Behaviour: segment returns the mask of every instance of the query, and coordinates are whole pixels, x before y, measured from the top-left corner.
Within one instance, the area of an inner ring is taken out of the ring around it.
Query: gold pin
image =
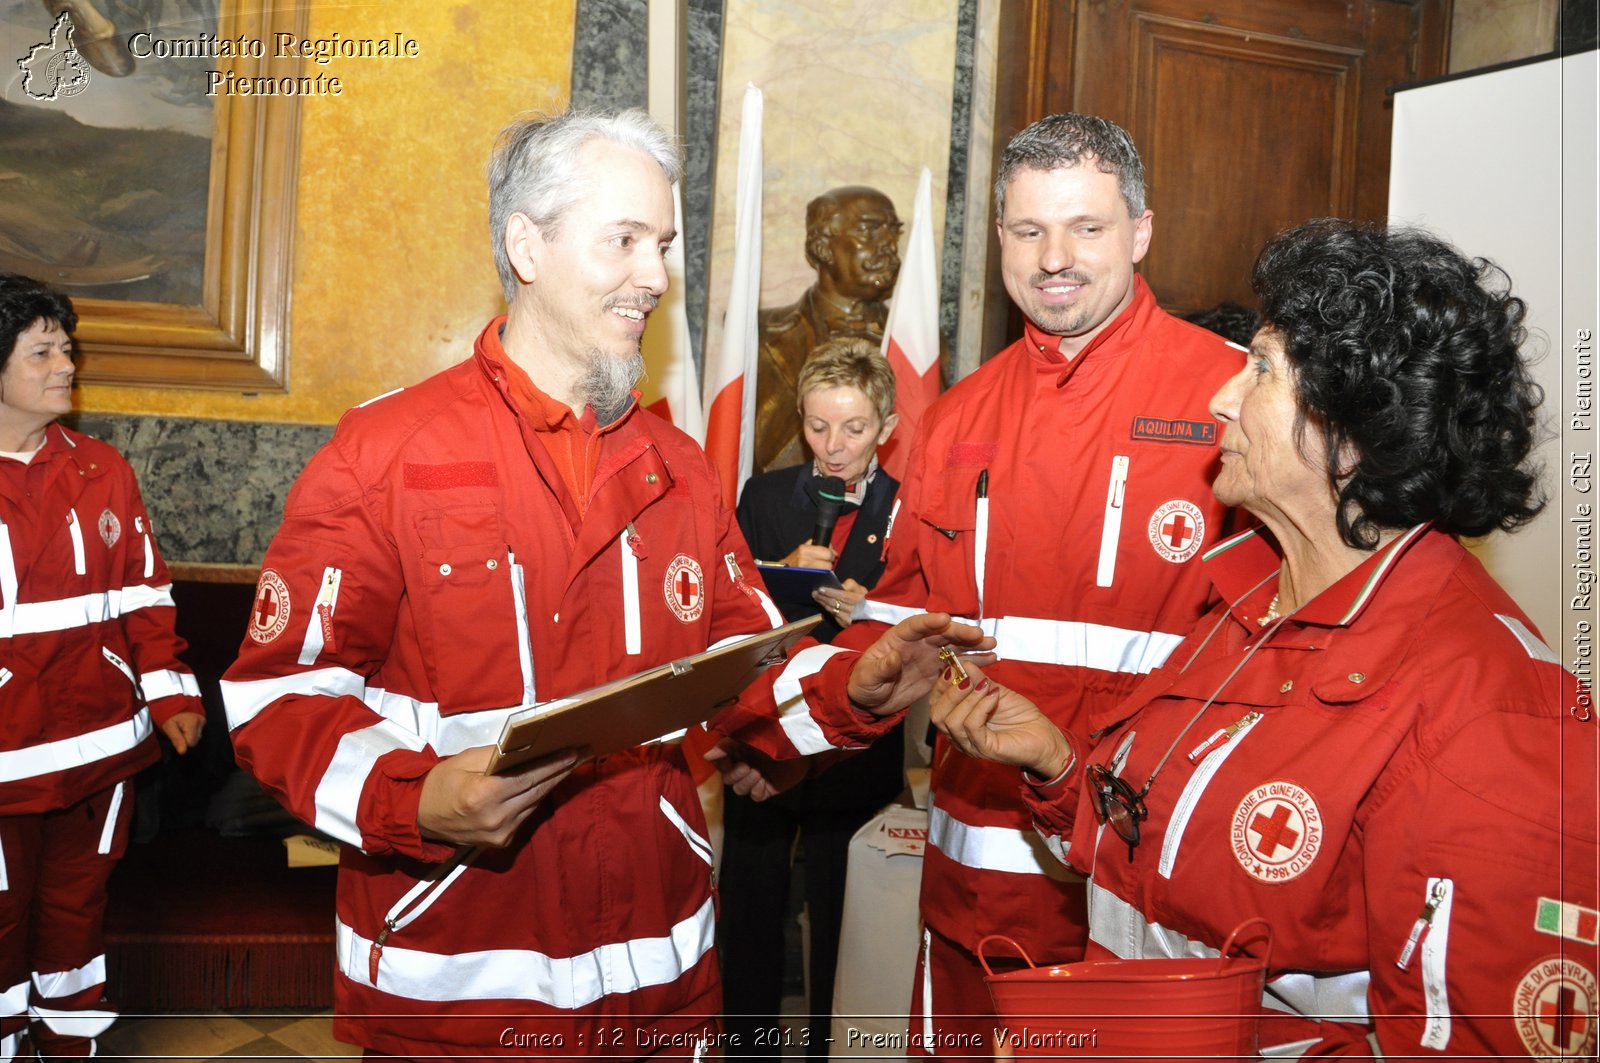
[[[969,677],[956,652],[949,646],[944,646],[939,649],[939,657],[954,673],[954,682],[958,685],[967,682]]]

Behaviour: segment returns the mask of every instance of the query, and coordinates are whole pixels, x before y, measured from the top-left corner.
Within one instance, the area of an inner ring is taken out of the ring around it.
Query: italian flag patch
[[[1541,897],[1538,905],[1534,929],[1544,933],[1592,945],[1600,939],[1600,911],[1575,904]]]

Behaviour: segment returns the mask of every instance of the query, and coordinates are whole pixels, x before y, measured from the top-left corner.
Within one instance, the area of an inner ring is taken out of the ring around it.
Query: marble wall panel
[[[332,427],[326,426],[90,413],[81,413],[66,419],[73,427],[117,447],[134,468],[163,553],[169,564],[259,565],[272,535],[280,524],[287,491],[315,450],[331,437]]]
[[[1449,67],[1451,73],[1468,71],[1499,63],[1544,54],[1554,48],[1558,0],[1455,0],[1452,10]]]
[[[702,366],[712,192],[711,173],[716,141],[716,114],[723,0],[689,0],[687,7],[687,67],[682,73],[686,83],[687,115],[681,135],[684,159],[683,194],[686,309],[695,366]],[[578,0],[572,64],[572,106],[611,109],[647,106],[647,0]]]
[[[877,186],[894,201],[903,219],[909,221],[918,175],[924,165],[932,171],[935,245],[942,247],[949,175],[952,102],[960,0],[905,0],[891,5],[865,0],[729,0],[725,6],[716,171],[711,244],[707,350],[719,346],[733,256],[734,196],[741,104],[746,83],[755,83],[765,94],[762,306],[792,302],[815,278],[803,254],[805,202],[822,192],[845,183]]]

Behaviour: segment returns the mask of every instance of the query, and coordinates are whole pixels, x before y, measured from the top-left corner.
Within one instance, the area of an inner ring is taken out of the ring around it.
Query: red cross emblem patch
[[[687,623],[698,620],[704,611],[705,593],[703,572],[700,563],[680,552],[667,567],[663,587],[667,604],[680,621]]]
[[[1263,882],[1282,883],[1296,878],[1310,866],[1320,851],[1323,831],[1322,815],[1312,795],[1300,786],[1286,781],[1274,781],[1256,787],[1246,795],[1237,808],[1231,822],[1231,842],[1234,855],[1246,873]]]
[[[253,640],[261,644],[269,644],[281,635],[288,623],[291,610],[289,591],[286,583],[278,573],[271,569],[264,569],[258,582],[257,594],[252,604],[248,633]]]
[[[1597,1042],[1597,984],[1595,974],[1574,959],[1552,956],[1535,964],[1518,983],[1513,995],[1513,1015],[1519,1036],[1530,1055],[1537,1059],[1594,1058]]]
[[[121,524],[116,515],[107,506],[98,519],[97,526],[98,532],[108,549],[114,547],[121,534]]]
[[[1205,535],[1205,518],[1199,507],[1186,499],[1177,499],[1166,502],[1156,509],[1149,522],[1148,533],[1151,544],[1161,557],[1172,563],[1183,563],[1194,557],[1200,551]]]

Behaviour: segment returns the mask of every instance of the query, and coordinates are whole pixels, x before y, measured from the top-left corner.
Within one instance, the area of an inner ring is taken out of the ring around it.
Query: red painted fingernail
[[[958,684],[958,689],[967,690],[971,685],[971,681],[970,677],[964,677]]]
[[[941,671],[941,677],[944,682],[949,683],[953,682],[953,670],[947,666]]]
[[[977,689],[980,692],[988,690],[992,684],[986,677],[979,681]]]

